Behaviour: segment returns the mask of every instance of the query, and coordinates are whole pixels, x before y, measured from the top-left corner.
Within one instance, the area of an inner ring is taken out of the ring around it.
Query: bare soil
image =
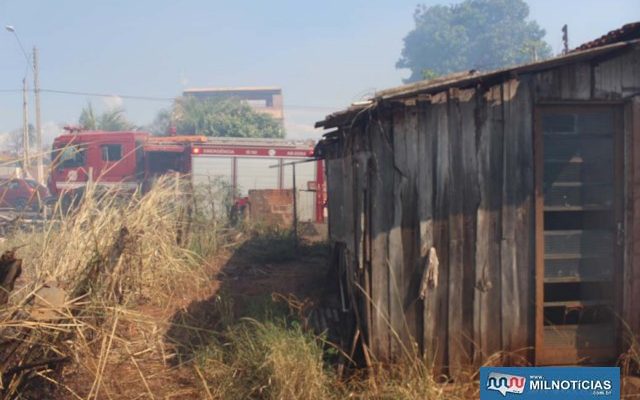
[[[195,285],[190,291],[171,294],[171,300],[160,306],[149,304],[140,304],[132,309],[141,316],[119,323],[115,335],[130,343],[140,343],[139,348],[118,348],[114,342],[114,355],[106,367],[98,398],[119,399],[195,399],[206,398],[203,385],[192,364],[192,359],[197,349],[207,345],[212,333],[220,328],[220,319],[215,303],[223,296],[232,305],[234,317],[238,318],[252,313],[256,303],[273,301],[296,312],[296,307],[300,310],[313,305],[321,294],[327,266],[326,255],[323,250],[305,251],[291,259],[280,261],[260,261],[245,248],[251,249],[250,239],[238,247],[209,261],[204,267],[212,280],[204,287]],[[63,382],[69,389],[57,391],[56,398],[88,398],[94,384],[94,376],[86,372],[95,368],[78,368],[78,364],[92,365],[97,360],[76,360],[75,364],[65,367]],[[148,344],[158,341],[158,346],[150,349]]]

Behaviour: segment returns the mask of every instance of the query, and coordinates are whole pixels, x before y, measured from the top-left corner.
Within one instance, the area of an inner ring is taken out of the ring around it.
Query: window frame
[[[110,163],[117,162],[123,159],[123,145],[120,143],[109,143],[105,144],[101,144],[100,147],[101,160],[106,163]],[[117,147],[117,153],[118,157],[109,157],[112,155],[112,151]]]

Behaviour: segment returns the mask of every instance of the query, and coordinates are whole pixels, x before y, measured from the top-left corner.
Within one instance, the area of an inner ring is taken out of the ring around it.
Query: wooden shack
[[[377,92],[374,98],[328,116],[316,125],[328,130],[316,150],[327,162],[329,223],[330,239],[342,253],[344,297],[357,333],[373,360],[392,361],[416,352],[454,373],[467,365],[479,365],[498,353],[505,363],[525,362],[540,365],[584,363],[613,363],[627,345],[630,335],[640,335],[640,24],[634,22],[554,59],[486,73],[472,71]]]

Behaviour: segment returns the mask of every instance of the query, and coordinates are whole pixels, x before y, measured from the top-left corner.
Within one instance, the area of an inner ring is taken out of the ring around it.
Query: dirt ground
[[[118,399],[150,398],[157,399],[196,399],[205,398],[202,383],[190,362],[198,348],[206,346],[211,337],[209,333],[220,328],[220,317],[216,303],[222,298],[231,305],[234,318],[240,318],[253,312],[256,305],[272,302],[295,313],[313,305],[322,293],[322,284],[326,275],[328,253],[321,245],[302,246],[298,254],[292,253],[281,259],[272,255],[263,260],[253,250],[264,250],[264,243],[256,244],[247,239],[243,244],[208,261],[204,267],[212,280],[204,287],[194,287],[192,291],[172,294],[172,300],[162,307],[143,303],[133,309],[140,316],[118,324],[116,333],[124,342],[133,343],[140,340],[140,347],[114,351],[120,359],[110,360],[104,369],[99,398]],[[64,373],[64,383],[69,389],[58,391],[56,398],[87,398],[94,386],[94,376],[86,372],[100,366],[82,368],[67,366]],[[96,360],[77,360],[76,365],[90,365]],[[121,356],[129,351],[130,357]],[[155,346],[148,345],[155,342]]]

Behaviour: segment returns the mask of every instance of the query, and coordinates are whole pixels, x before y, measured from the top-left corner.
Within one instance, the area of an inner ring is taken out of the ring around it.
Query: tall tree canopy
[[[101,114],[96,114],[91,103],[88,103],[86,107],[82,109],[79,119],[79,125],[88,130],[117,131],[124,131],[134,129],[134,125],[128,121],[124,114],[124,110],[120,108],[115,108],[107,111]]]
[[[161,110],[149,128],[153,133],[165,135],[171,124],[175,127],[177,134],[200,134],[208,136],[225,137],[251,137],[280,138],[284,137],[284,131],[281,123],[268,115],[254,111],[248,104],[235,99],[217,100],[203,100],[189,96],[177,98],[171,111]]]
[[[400,58],[396,64],[396,68],[407,68],[411,70],[411,76],[405,81],[410,82],[422,79],[429,79],[440,75],[472,69],[487,70],[532,61],[535,55],[541,59],[551,56],[551,48],[543,39],[545,32],[535,21],[528,21],[529,7],[523,0],[466,0],[461,3],[448,6],[437,5],[429,7],[421,4],[416,9],[414,15],[415,27],[404,39],[404,46]]]

